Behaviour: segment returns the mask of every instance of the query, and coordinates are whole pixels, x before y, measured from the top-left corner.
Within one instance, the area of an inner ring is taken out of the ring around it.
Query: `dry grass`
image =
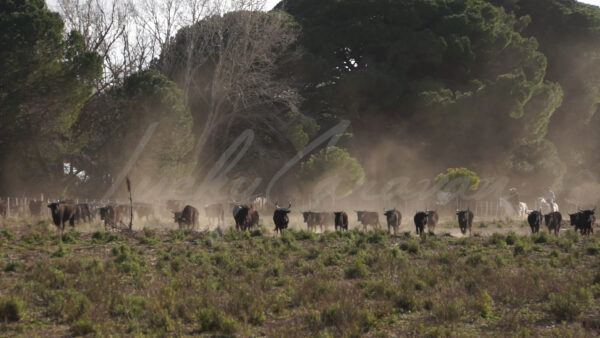
[[[461,238],[440,235],[420,238],[409,232],[396,237],[380,232],[311,233],[300,230],[290,230],[280,237],[273,236],[265,229],[248,232],[215,229],[201,233],[150,228],[130,233],[106,233],[97,225],[87,225],[59,236],[47,221],[12,220],[0,224],[0,336],[111,335],[194,335],[285,336],[445,336],[452,335],[485,336],[565,336],[600,335],[600,308],[597,301],[600,296],[600,241],[594,237],[588,239],[571,232],[563,232],[559,238],[546,235],[522,235],[521,224],[502,224],[501,233]]]

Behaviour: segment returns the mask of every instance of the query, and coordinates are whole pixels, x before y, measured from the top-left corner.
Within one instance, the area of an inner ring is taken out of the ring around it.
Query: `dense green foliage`
[[[434,180],[435,183],[441,185],[439,189],[455,189],[467,183],[466,187],[470,190],[475,190],[479,187],[480,179],[476,173],[466,168],[448,168],[445,173],[441,173],[436,176]]]
[[[122,85],[117,85],[91,100],[86,105],[75,127],[77,132],[75,142],[82,145],[81,152],[87,156],[73,156],[71,163],[77,168],[83,170],[93,180],[104,180],[104,182],[90,182],[94,186],[110,183],[124,167],[133,154],[135,149],[153,124],[157,124],[155,129],[131,171],[133,177],[146,177],[155,182],[160,178],[178,178],[190,172],[192,163],[183,159],[193,146],[192,119],[189,110],[185,107],[181,90],[172,82],[156,71],[150,70],[139,72],[125,79]]]
[[[454,164],[472,167],[489,175],[517,166],[514,162],[523,162],[534,170],[548,172],[552,166],[561,164],[558,157],[544,157],[545,164],[536,159],[511,156],[524,144],[543,147],[550,117],[562,101],[562,90],[558,84],[545,80],[547,58],[539,51],[536,39],[523,37],[519,32],[527,23],[526,18],[518,18],[482,0],[462,1],[330,1],[296,0],[286,2],[285,7],[303,26],[303,34],[301,40],[306,52],[298,74],[307,85],[303,94],[307,99],[303,106],[307,109],[349,118],[354,122],[354,131],[357,137],[355,150],[364,150],[393,139],[392,145],[411,145],[424,144],[418,157],[438,171]],[[491,160],[506,164],[495,169],[488,166]],[[549,172],[549,180],[561,179],[561,173]],[[404,159],[397,159],[391,163],[406,166]],[[390,133],[380,133],[385,127]],[[522,174],[515,168],[514,175]]]
[[[325,190],[334,195],[342,196],[351,192],[355,188],[363,182],[365,174],[358,160],[350,155],[347,150],[334,146],[322,150],[310,156],[306,161],[302,162],[299,174],[299,178],[301,183],[311,190],[316,184],[326,185]]]
[[[161,121],[156,135],[132,171],[154,180],[159,177],[182,177],[192,172],[197,182],[202,180],[211,166],[244,130],[253,130],[252,144],[228,177],[264,185],[293,156],[342,119],[352,123],[339,142],[364,170],[364,176],[380,184],[399,175],[430,179],[447,168],[469,167],[483,178],[507,176],[524,197],[540,194],[539,186],[553,185],[561,196],[583,183],[600,178],[599,138],[595,136],[599,125],[600,79],[600,9],[570,0],[404,0],[285,0],[272,12],[240,11],[207,17],[179,30],[164,46],[149,70],[119,80],[101,92],[91,92],[101,72],[102,59],[83,49],[82,37],[76,32],[64,32],[60,16],[47,10],[41,0],[11,0],[0,5],[0,194],[46,191],[58,195],[67,187],[86,188],[88,192],[103,191],[126,161],[152,120]],[[294,183],[304,169],[298,163],[282,178],[281,185],[293,193],[304,190]],[[316,155],[323,147],[309,151]]]
[[[71,127],[77,118],[82,105],[92,92],[95,82],[100,76],[102,61],[98,55],[84,50],[82,38],[78,32],[69,32],[64,38],[63,25],[60,15],[46,10],[44,0],[11,0],[0,3],[0,185],[4,191],[24,191],[20,185],[25,181],[33,185],[49,185],[52,190],[63,182],[63,156],[77,150],[69,148]]]
[[[491,0],[494,4],[504,6],[506,10],[530,22],[523,31],[522,35],[534,37],[539,43],[539,49],[548,59],[547,78],[561,85],[564,95],[563,103],[556,109],[549,127],[548,139],[556,144],[558,153],[568,168],[571,174],[566,181],[569,185],[580,184],[589,180],[589,174],[585,174],[584,171],[591,173],[596,180],[599,176],[600,168],[597,163],[600,158],[597,151],[599,138],[593,136],[600,125],[600,117],[597,113],[600,100],[600,59],[599,55],[600,49],[600,10],[595,6],[586,5],[572,0]]]

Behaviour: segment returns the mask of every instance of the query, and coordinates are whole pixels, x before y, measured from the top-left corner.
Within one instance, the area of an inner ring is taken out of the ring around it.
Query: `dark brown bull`
[[[379,216],[377,212],[364,211],[356,211],[357,215],[357,220],[361,222],[363,226],[363,231],[365,231],[366,230],[368,225],[371,225],[379,229],[380,225],[379,218]]]
[[[457,210],[456,213],[458,220],[459,227],[461,231],[461,232],[465,236],[467,229],[469,232],[470,237],[471,235],[472,224],[474,216],[473,212],[468,209],[466,210]]]
[[[582,230],[582,224],[583,214],[581,211],[573,214],[568,214],[570,218],[570,225],[574,226],[575,233],[576,232],[578,232]]]
[[[54,223],[61,232],[64,232],[65,223],[69,222],[70,226],[74,228],[75,209],[75,205],[71,203],[59,202],[55,202],[57,203],[52,203],[48,204],[48,208],[50,208],[52,217]]]
[[[318,221],[321,226],[321,230],[322,232],[322,227],[326,227],[325,228],[334,226],[334,214],[331,212],[319,212],[318,215]]]
[[[104,221],[105,230],[113,228],[117,228],[122,222],[123,216],[124,218],[125,210],[119,205],[107,205],[107,206],[100,208],[100,217],[102,221]]]
[[[318,213],[309,211],[302,213],[304,222],[307,223],[307,229],[310,231],[316,231],[316,226],[319,225],[319,218]],[[321,231],[322,229],[322,224],[321,226]]]
[[[541,211],[533,210],[535,211],[531,211],[528,215],[528,222],[530,226],[532,233],[538,233],[539,231],[540,226],[542,222],[542,218],[543,218]]]
[[[595,213],[595,208],[591,210],[586,210],[580,211],[581,213],[580,223],[581,233],[584,235],[588,236],[593,233],[593,226],[594,226],[596,222]]]
[[[427,211],[427,225],[429,234],[435,234],[435,229],[439,220],[439,216],[435,210],[429,210],[431,211]]]
[[[343,211],[339,212],[334,212],[335,217],[334,218],[334,223],[335,229],[337,232],[339,227],[342,230],[348,230],[348,215]]]
[[[41,215],[42,206],[44,202],[42,201],[34,200],[30,200],[29,203],[29,207],[30,215],[33,217],[40,217]]]
[[[224,224],[224,209],[222,204],[216,203],[216,204],[205,205],[205,212],[209,222],[209,227],[212,223],[212,220],[216,218],[217,222],[217,225]]]
[[[551,234],[553,230],[555,235],[558,236],[562,220],[562,215],[558,212],[551,212],[551,213],[544,215],[545,223],[547,227],[550,234]]]
[[[423,235],[424,233],[425,225],[427,225],[428,217],[426,212],[420,211],[416,213],[414,217],[414,221],[416,229],[416,233],[419,235]]]
[[[394,235],[396,235],[398,231],[401,224],[402,216],[400,212],[394,208],[395,209],[389,210],[384,210],[384,215],[386,216],[388,229],[388,233],[391,233],[391,229],[393,229],[394,233]]]
[[[236,224],[236,229],[244,231],[252,228],[258,226],[259,220],[259,216],[258,212],[250,206],[244,205],[238,205],[238,210],[234,217]]]
[[[92,219],[92,213],[88,204],[86,203],[75,204],[75,214],[74,218],[76,223],[83,222],[90,222]]]
[[[199,215],[198,211],[194,206],[186,205],[181,212],[174,212],[174,221],[178,223],[179,229],[183,229],[185,225],[189,229],[194,230],[198,224],[198,215]]]
[[[291,204],[291,202],[287,208],[285,208],[279,207],[277,203],[276,204],[276,208],[274,212],[273,219],[275,225],[275,229],[274,229],[276,233],[282,234],[284,229],[288,228],[289,219],[288,215],[290,212]]]

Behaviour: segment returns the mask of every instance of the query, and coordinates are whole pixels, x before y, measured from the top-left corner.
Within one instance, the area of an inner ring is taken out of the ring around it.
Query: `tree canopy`
[[[562,103],[563,91],[559,84],[546,77],[547,59],[535,38],[522,34],[531,18],[517,15],[483,0],[425,1],[421,0],[397,1],[380,0],[366,1],[344,0],[339,1],[289,0],[278,7],[291,13],[302,26],[301,44],[306,50],[296,72],[303,84],[304,109],[320,115],[332,115],[352,119],[355,138],[351,151],[359,154],[360,160],[367,160],[375,145],[381,144],[412,147],[420,150],[419,160],[426,163],[429,175],[450,165],[467,165],[489,175],[495,175],[515,166],[511,162],[524,143],[541,148],[548,144],[547,131],[553,114]],[[535,171],[544,169],[537,160],[521,157]],[[551,166],[560,166],[560,159],[552,157],[545,160]],[[391,166],[407,165],[403,159],[391,159]],[[550,180],[560,180],[561,174],[553,170]]]
[[[130,172],[132,177],[145,177],[156,183],[161,179],[177,179],[189,174],[195,163],[186,157],[193,147],[192,118],[189,110],[185,107],[181,90],[164,76],[153,70],[137,72],[125,79],[123,84],[113,87],[86,104],[75,127],[76,133],[75,143],[81,144],[81,154],[73,156],[71,162],[76,168],[85,172],[92,179],[93,187],[106,186],[111,183],[133,155],[136,148],[148,132],[151,137],[143,146],[143,150]],[[155,129],[149,129],[155,124]]]
[[[475,190],[479,187],[480,180],[479,176],[474,172],[466,168],[448,168],[445,173],[441,173],[436,176],[433,183],[439,184],[442,190],[456,188],[465,184],[468,190]]]
[[[81,36],[77,31],[64,32],[62,20],[58,14],[48,11],[43,0],[11,0],[0,3],[0,70],[0,162],[0,190],[27,192],[24,183],[35,186],[34,182],[55,188],[63,182],[63,156],[73,151],[69,146],[72,125],[75,121],[83,104],[89,96],[101,72],[102,59],[96,54],[85,50]]]
[[[285,0],[273,12],[260,12],[255,5],[242,6],[227,14],[218,7],[202,8],[176,0],[172,11],[150,6],[136,14],[136,20],[127,20],[128,6],[103,9],[100,1],[79,12],[79,3],[64,2],[63,14],[69,26],[85,32],[65,31],[62,16],[49,11],[42,0],[9,0],[0,5],[0,193],[23,194],[43,186],[45,190],[61,193],[75,185],[92,193],[110,184],[153,124],[158,126],[130,171],[153,180],[193,176],[198,183],[231,144],[248,130],[250,145],[227,174],[241,190],[248,181],[263,184],[281,168],[287,169],[280,186],[287,188],[295,184],[314,184],[329,174],[350,170],[337,193],[344,194],[364,178],[382,183],[399,175],[421,178],[459,175],[446,168],[468,168],[480,177],[508,176],[522,194],[537,194],[539,185],[569,188],[600,177],[600,138],[595,136],[600,123],[600,76],[600,9],[571,0]],[[322,135],[342,121],[350,121],[350,127],[334,137],[339,147],[310,146]],[[294,157],[308,151],[308,161],[288,166]],[[185,8],[196,8],[181,19],[174,18]],[[109,82],[101,78],[104,63],[104,73],[113,72]],[[144,23],[143,14],[152,15],[153,24]],[[107,64],[123,70],[114,73]],[[134,26],[110,26],[115,22]],[[151,30],[157,36],[146,41]]]
[[[318,153],[313,154],[305,161],[301,163],[299,174],[299,178],[301,183],[311,187],[319,183],[326,183],[325,180],[332,180],[331,193],[340,195],[342,196],[351,192],[355,188],[362,183],[365,176],[365,173],[358,160],[350,155],[347,150],[334,146],[320,150]]]

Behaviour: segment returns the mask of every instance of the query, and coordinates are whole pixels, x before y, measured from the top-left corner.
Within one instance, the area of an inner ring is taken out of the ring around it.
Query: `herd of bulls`
[[[557,236],[560,229],[562,221],[562,215],[558,212],[553,212],[543,215],[541,211],[534,210],[528,213],[528,222],[531,228],[532,233],[538,233],[543,219],[550,233],[554,232]],[[593,228],[596,222],[595,213],[595,208],[591,210],[581,210],[573,214],[569,214],[570,220],[570,225],[574,226],[575,231],[579,231],[583,235],[588,235],[593,234]]]
[[[116,228],[124,224],[124,220],[132,213],[131,206],[122,204],[110,204],[103,206],[93,203],[76,203],[72,200],[66,200],[48,204],[53,222],[62,232],[67,224],[73,226],[78,222],[90,222],[99,216],[106,229]],[[318,226],[322,232],[324,227],[333,225],[336,231],[341,230],[348,230],[349,221],[347,213],[343,211],[331,212],[317,212],[307,211],[301,213],[309,231],[316,231]],[[560,212],[551,212],[543,215],[541,211],[533,210],[528,213],[527,219],[533,233],[538,233],[541,226],[544,222],[549,232],[558,235],[563,220]],[[259,211],[252,205],[234,204],[232,210],[235,225],[237,230],[249,230],[259,225]],[[174,219],[181,229],[196,229],[199,223],[199,212],[195,207],[188,205],[184,206],[180,211],[174,211],[180,206],[168,201],[167,208],[173,213]],[[573,214],[569,214],[571,225],[583,235],[592,235],[595,222],[595,208],[590,210],[581,210]],[[439,221],[438,213],[433,210],[417,211],[413,218],[417,234],[424,234],[426,226],[428,232],[433,234]],[[280,207],[277,203],[274,211],[273,220],[276,232],[280,233],[288,227],[291,208],[291,202],[288,207]],[[361,223],[364,231],[369,226],[380,228],[379,213],[371,211],[356,211],[357,221]],[[462,234],[471,233],[474,215],[471,210],[456,210],[457,221]],[[389,233],[397,234],[402,221],[402,214],[397,209],[385,210],[383,214],[386,218]],[[204,210],[210,225],[215,219],[217,224],[224,224],[224,210],[223,205],[218,203],[205,206]],[[156,213],[152,204],[134,203],[133,210],[138,218],[147,220]],[[41,217],[44,201],[30,200],[28,205],[30,215],[34,217]],[[7,203],[0,201],[0,216],[6,217],[8,208]]]

